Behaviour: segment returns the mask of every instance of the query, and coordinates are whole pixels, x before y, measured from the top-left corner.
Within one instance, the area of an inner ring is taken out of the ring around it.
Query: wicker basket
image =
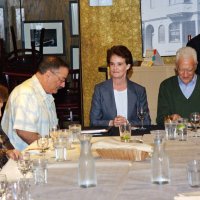
[[[142,151],[133,149],[121,149],[117,148],[119,149],[96,149],[96,151],[100,156],[101,157],[105,159],[110,159],[125,160],[140,161],[144,160],[148,157],[150,156],[149,152]]]

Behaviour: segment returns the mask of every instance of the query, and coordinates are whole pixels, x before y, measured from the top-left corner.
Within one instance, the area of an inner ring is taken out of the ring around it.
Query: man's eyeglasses
[[[52,73],[53,74],[57,77],[60,83],[62,83],[66,82],[67,78],[68,77],[64,78],[62,78],[56,73],[58,72],[51,71]]]

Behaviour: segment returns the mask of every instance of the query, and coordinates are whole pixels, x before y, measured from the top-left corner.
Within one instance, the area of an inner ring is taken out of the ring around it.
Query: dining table
[[[55,157],[51,148],[44,154],[48,160],[48,179],[47,184],[41,185],[35,185],[33,179],[29,177],[31,185],[31,200],[64,200],[68,199],[73,200],[131,200],[135,199],[142,200],[182,200],[181,195],[190,196],[190,194],[200,195],[200,189],[191,187],[189,186],[187,176],[187,163],[195,159],[200,160],[200,138],[195,136],[194,132],[188,130],[188,136],[186,141],[172,140],[165,140],[165,149],[170,161],[170,182],[167,184],[153,184],[151,181],[151,155],[142,161],[107,159],[100,157],[97,152],[92,151],[95,161],[97,179],[97,183],[96,187],[84,188],[79,187],[78,182],[78,161],[80,153],[80,144],[75,144],[71,150],[67,150],[67,160],[62,162],[56,162]],[[163,129],[163,127],[154,127],[146,127],[146,130],[137,130],[136,128],[132,130],[132,139],[141,141],[145,144],[153,146],[155,134],[154,130]],[[107,129],[96,129],[91,140],[92,145],[96,142],[110,138],[119,139],[119,133],[117,129],[108,127]],[[3,168],[0,173],[6,173],[9,182],[21,177],[21,175],[17,168],[16,162],[10,159]],[[32,149],[37,145],[34,141],[25,151]],[[94,128],[94,127],[83,129],[90,134]],[[42,156],[32,153],[33,157]],[[193,199],[200,198],[199,196]]]

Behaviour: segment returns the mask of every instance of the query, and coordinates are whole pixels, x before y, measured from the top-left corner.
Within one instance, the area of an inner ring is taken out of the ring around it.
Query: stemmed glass
[[[47,149],[49,145],[49,138],[46,134],[46,136],[40,136],[42,137],[38,138],[37,143],[38,147],[42,148],[41,149],[41,153],[45,153],[45,149]]]
[[[141,106],[137,108],[137,113],[138,117],[141,121],[141,126],[140,130],[145,130],[146,128],[145,129],[143,123],[144,125],[144,120],[146,113],[143,107]]]
[[[7,184],[7,178],[5,174],[0,174],[0,200],[2,199],[2,197],[6,190]]]
[[[22,173],[24,181],[26,178],[26,176],[29,171],[31,171],[32,167],[32,163],[30,159],[30,153],[26,152],[23,154],[22,154],[20,158],[17,162],[19,171]]]
[[[197,137],[197,128],[199,124],[200,120],[200,116],[199,112],[194,112],[190,114],[190,121],[194,127],[195,136]]]
[[[54,140],[59,136],[59,132],[60,130],[59,125],[55,125],[57,126],[53,126],[50,130],[49,136]]]

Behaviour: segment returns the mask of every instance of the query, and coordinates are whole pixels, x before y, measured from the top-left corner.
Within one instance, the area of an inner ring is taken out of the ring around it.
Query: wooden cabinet
[[[145,87],[146,89],[148,101],[150,111],[151,121],[152,119],[152,124],[155,124],[157,112],[157,103],[159,88],[161,82],[167,78],[171,76],[175,75],[175,65],[164,65],[166,66],[162,66],[142,67],[133,67],[133,70],[129,77],[130,79],[131,80]]]

